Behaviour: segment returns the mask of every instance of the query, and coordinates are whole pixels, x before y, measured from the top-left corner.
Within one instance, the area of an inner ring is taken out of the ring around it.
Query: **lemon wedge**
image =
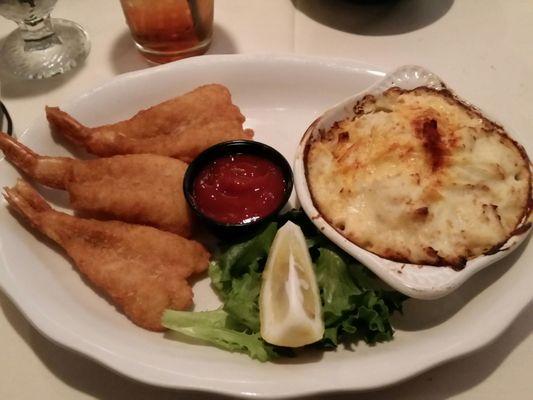
[[[267,342],[275,345],[289,347],[300,347],[322,339],[324,332],[324,325],[322,317],[319,291],[311,259],[303,233],[299,226],[291,222],[287,222],[277,233],[272,244],[263,274],[259,305],[260,315],[260,330],[262,338]]]

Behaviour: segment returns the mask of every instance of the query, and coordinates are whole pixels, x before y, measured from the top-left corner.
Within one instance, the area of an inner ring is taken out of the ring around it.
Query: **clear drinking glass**
[[[123,11],[132,36],[138,49],[145,58],[156,63],[163,63],[205,53],[211,43],[212,33],[214,0],[121,0]]]
[[[23,78],[34,79],[45,78],[68,71],[74,67],[86,57],[90,49],[88,35],[82,27],[74,22],[62,19],[51,19],[49,15],[58,0],[0,0],[0,15],[17,23],[19,27],[6,38],[0,53],[0,62],[16,75]]]

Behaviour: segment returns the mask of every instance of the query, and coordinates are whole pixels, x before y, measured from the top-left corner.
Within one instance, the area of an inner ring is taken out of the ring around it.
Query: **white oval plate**
[[[304,162],[306,149],[309,140],[318,136],[320,131],[328,131],[336,121],[340,121],[353,116],[354,105],[366,95],[377,95],[394,86],[407,90],[422,86],[438,89],[447,87],[438,76],[422,67],[413,65],[406,65],[388,74],[384,78],[367,89],[358,93],[330,108],[309,126],[300,143],[295,157],[294,174],[295,187],[301,206],[314,223],[326,236],[349,254],[356,258],[370,269],[384,281],[397,290],[413,298],[429,300],[443,297],[456,289],[476,273],[506,256],[516,249],[519,244],[528,236],[531,227],[519,234],[513,235],[500,247],[499,251],[486,255],[482,255],[468,261],[463,269],[458,271],[448,267],[438,267],[397,262],[381,257],[358,246],[346,238],[324,219],[314,205],[310,194],[306,176],[306,170]],[[520,222],[516,229],[518,230],[529,222],[529,215]]]
[[[307,353],[293,360],[262,364],[241,354],[228,353],[212,347],[169,340],[161,334],[144,331],[131,323],[82,281],[61,250],[17,221],[3,204],[0,208],[0,284],[30,322],[45,335],[54,341],[84,354],[114,370],[137,380],[166,387],[209,391],[247,397],[279,398],[331,391],[359,390],[379,387],[397,382],[445,361],[474,350],[487,343],[503,331],[532,298],[533,270],[527,261],[533,259],[531,248],[524,245],[508,257],[479,274],[446,298],[432,302],[407,301],[404,316],[395,321],[397,332],[393,341],[372,347],[359,344],[351,350],[341,347],[335,352]],[[378,69],[355,61],[286,56],[229,55],[225,56],[204,56],[121,76],[61,106],[89,125],[106,123],[128,117],[140,109],[208,82],[219,82],[229,87],[247,119],[246,126],[256,129],[256,139],[274,145],[290,160],[294,155],[302,132],[328,106],[368,87],[384,75]],[[51,138],[44,114],[26,131],[22,141],[38,152],[48,155],[70,155],[65,146]],[[195,301],[198,309],[211,309],[220,305],[209,286],[208,278],[195,284]],[[3,160],[0,164],[0,186],[12,186],[19,174]],[[65,204],[65,196],[54,190],[42,191],[56,206]],[[527,146],[531,146],[531,139],[524,133],[518,139]]]

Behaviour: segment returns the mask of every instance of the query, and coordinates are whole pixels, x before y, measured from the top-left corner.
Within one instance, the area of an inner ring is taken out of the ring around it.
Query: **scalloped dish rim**
[[[299,201],[304,211],[323,234],[349,254],[362,263],[393,288],[410,297],[423,300],[431,300],[440,298],[454,291],[476,273],[508,255],[517,248],[520,243],[526,239],[531,230],[531,226],[524,230],[523,229],[529,222],[530,212],[524,216],[517,226],[514,233],[493,254],[483,254],[468,260],[464,268],[460,270],[455,270],[449,267],[403,263],[384,258],[355,244],[341,234],[325,220],[314,205],[307,181],[305,162],[305,153],[309,139],[320,129],[344,118],[337,115],[352,112],[353,105],[366,95],[380,93],[395,85],[403,89],[411,89],[418,86],[428,86],[438,90],[447,89],[455,98],[472,107],[484,117],[497,123],[497,119],[493,118],[461,98],[452,90],[435,74],[423,67],[415,65],[404,65],[394,70],[370,87],[338,103],[327,110],[308,127],[300,141],[294,161],[294,184]],[[505,129],[510,138],[514,137]]]

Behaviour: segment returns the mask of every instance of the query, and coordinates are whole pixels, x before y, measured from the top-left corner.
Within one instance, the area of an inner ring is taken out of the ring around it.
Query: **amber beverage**
[[[206,52],[211,42],[212,34],[214,0],[121,0],[122,7],[133,38],[139,50],[147,60],[157,63],[163,63],[201,54]]]

